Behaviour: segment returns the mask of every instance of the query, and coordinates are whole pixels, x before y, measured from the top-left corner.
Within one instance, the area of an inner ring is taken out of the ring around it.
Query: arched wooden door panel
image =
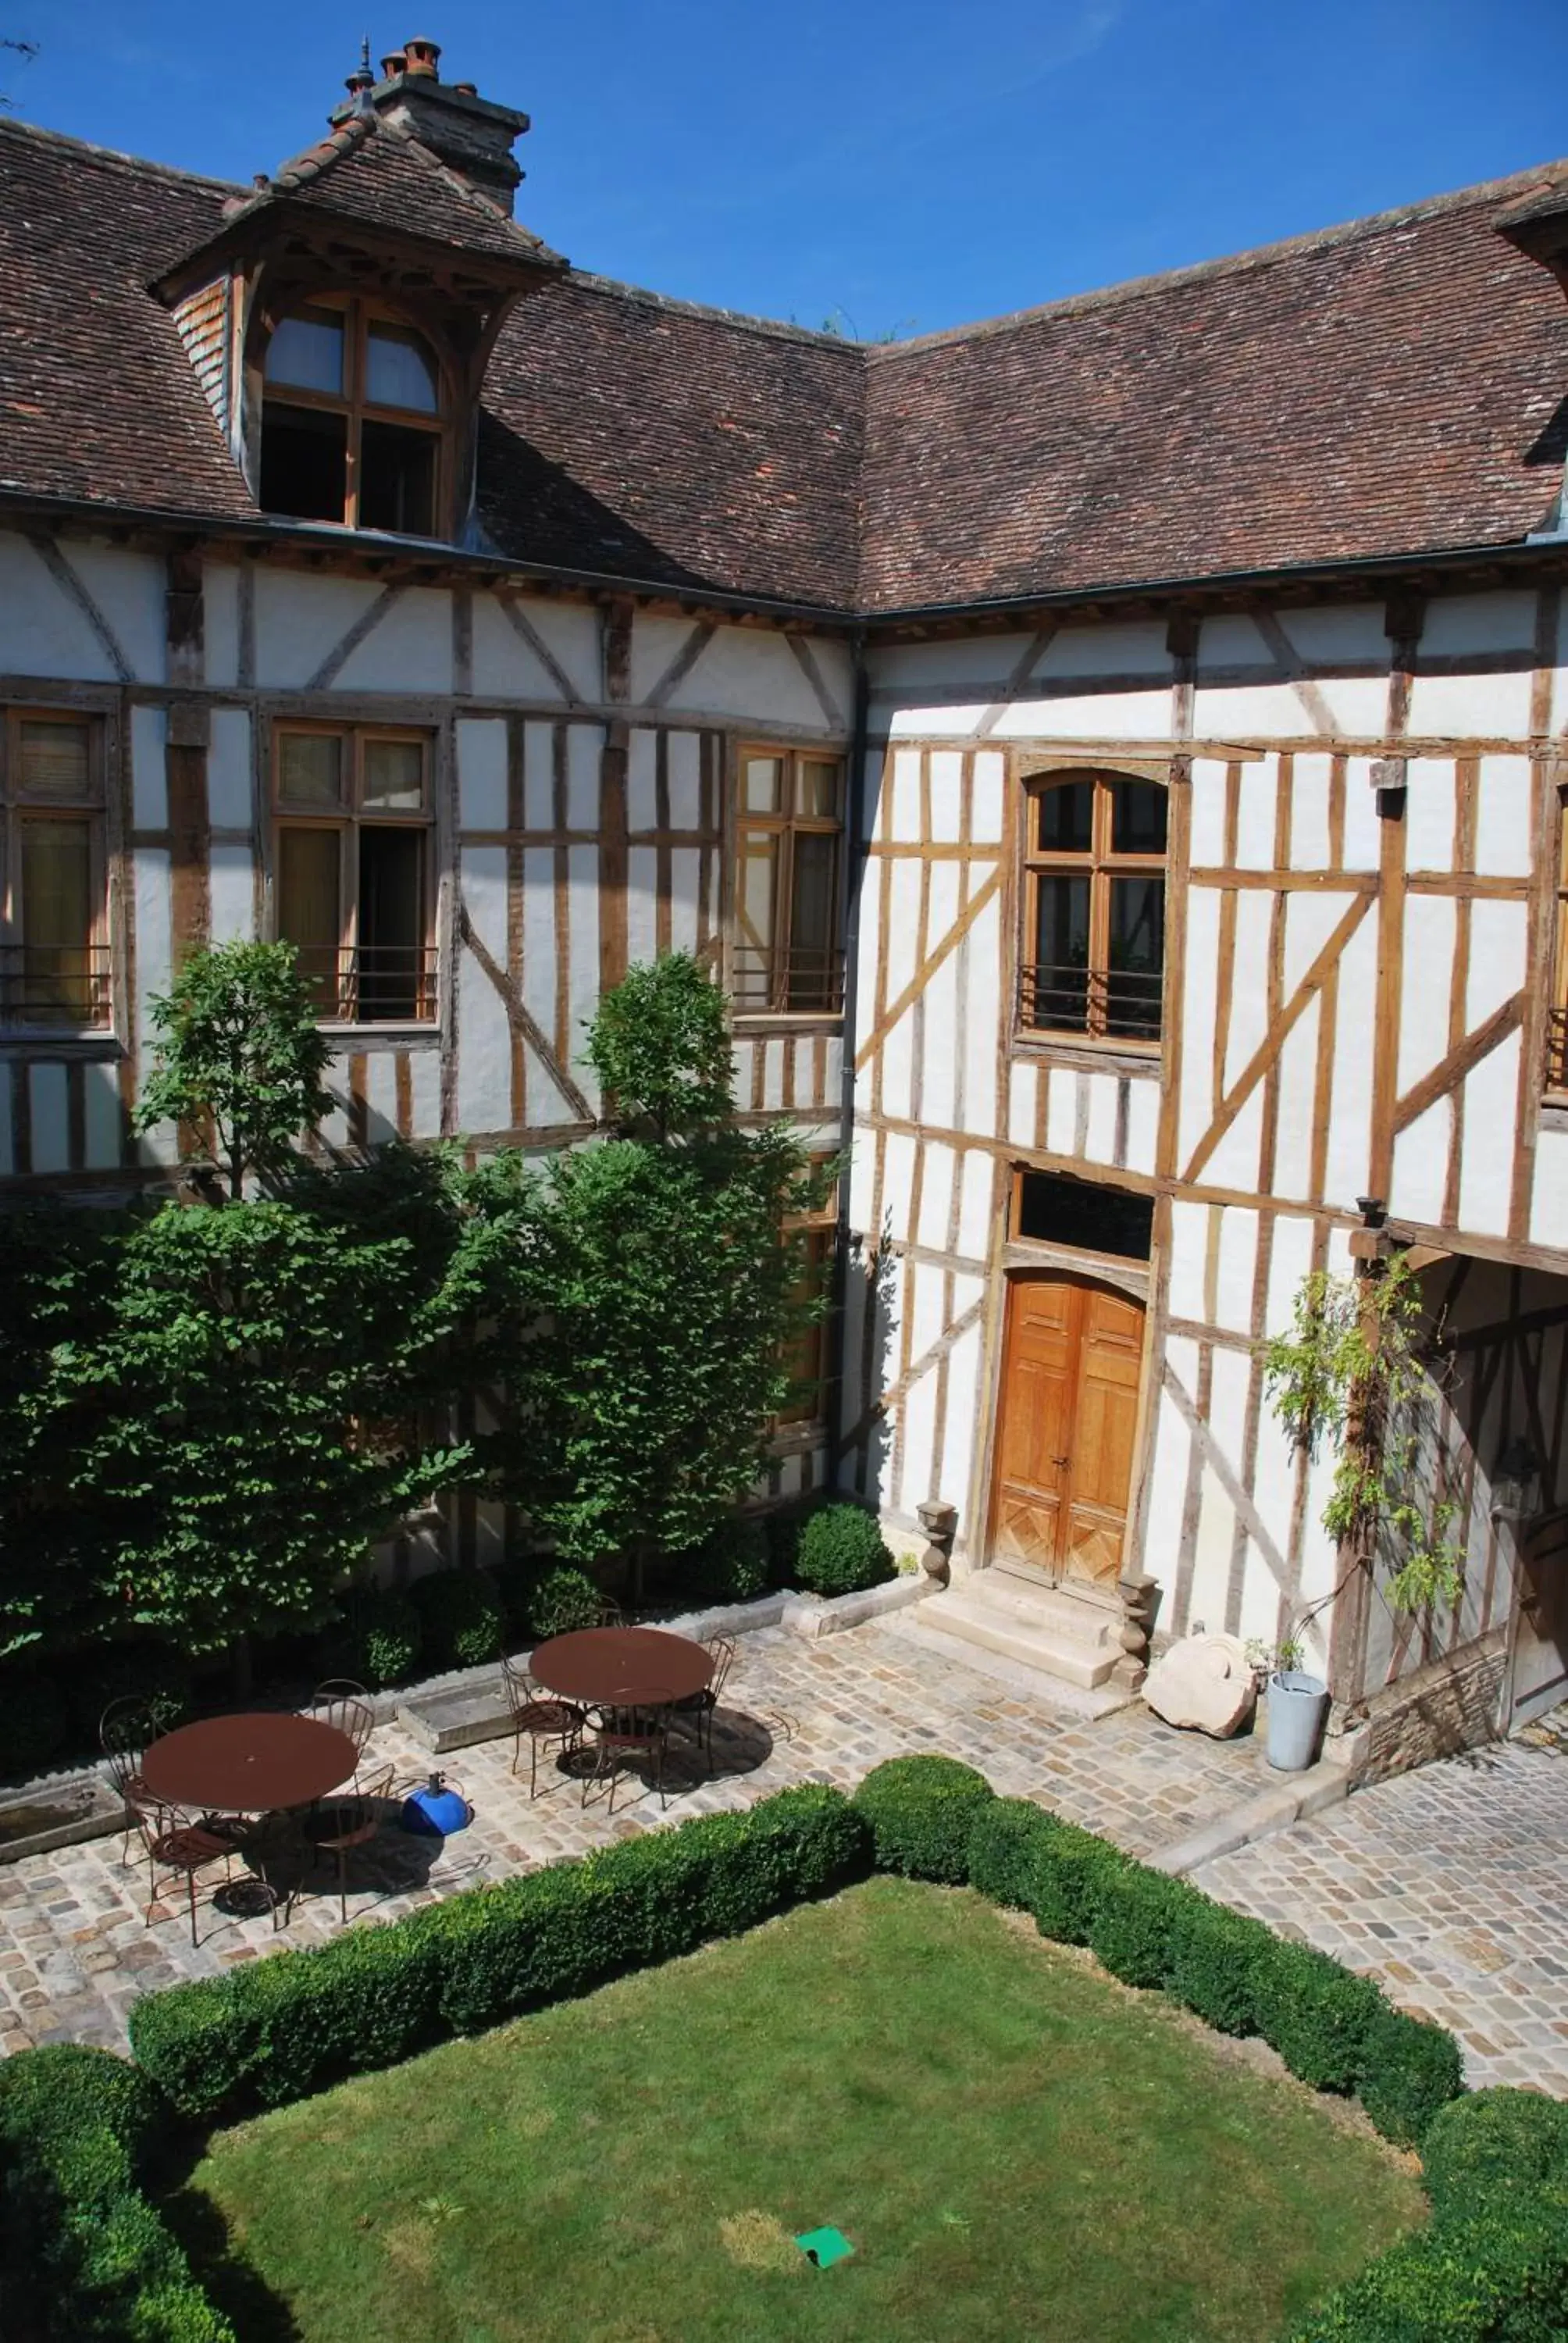
[[[991,1559],[1041,1574],[1049,1581],[1111,1589],[1119,1574],[1130,1494],[1144,1326],[1142,1304],[1085,1276],[1044,1272],[1016,1275],[1009,1281],[991,1529]]]

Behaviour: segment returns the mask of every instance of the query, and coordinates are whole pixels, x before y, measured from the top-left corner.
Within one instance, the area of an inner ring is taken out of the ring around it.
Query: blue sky
[[[234,10],[158,0],[0,0],[0,31],[39,43],[35,63],[0,55],[0,84],[24,119],[187,168],[245,180],[310,142],[368,30],[376,57],[418,32],[443,43],[443,72],[532,113],[518,214],[578,265],[696,299],[816,326],[831,315],[862,336],[930,330],[1299,233],[1535,164],[1568,149],[1568,5],[1545,0],[798,0],[790,6],[706,0],[438,0],[399,19],[293,0]]]

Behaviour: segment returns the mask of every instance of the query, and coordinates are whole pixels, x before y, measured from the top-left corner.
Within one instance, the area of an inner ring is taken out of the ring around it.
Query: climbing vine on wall
[[[1369,1275],[1310,1272],[1297,1291],[1290,1332],[1269,1339],[1263,1346],[1265,1386],[1275,1413],[1298,1448],[1314,1457],[1330,1443],[1337,1456],[1322,1525],[1337,1544],[1369,1559],[1379,1551],[1398,1558],[1384,1588],[1394,1608],[1413,1612],[1433,1602],[1456,1603],[1462,1587],[1463,1547],[1454,1534],[1462,1506],[1444,1481],[1432,1421],[1434,1385],[1430,1347],[1423,1338],[1423,1305],[1416,1273],[1397,1255]],[[1422,1485],[1422,1461],[1436,1455],[1440,1461],[1435,1487]]]

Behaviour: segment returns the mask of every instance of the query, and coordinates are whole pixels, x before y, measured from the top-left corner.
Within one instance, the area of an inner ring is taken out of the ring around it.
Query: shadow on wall
[[[892,1441],[892,1427],[886,1407],[890,1393],[898,1260],[892,1245],[890,1222],[885,1222],[880,1239],[873,1244],[861,1235],[852,1235],[845,1264],[843,1300],[843,1375],[839,1401],[839,1431],[834,1451],[834,1478],[839,1487],[879,1505],[883,1499],[883,1478]]]

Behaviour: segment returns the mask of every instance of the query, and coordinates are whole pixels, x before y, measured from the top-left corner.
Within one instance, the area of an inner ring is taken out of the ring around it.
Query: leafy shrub
[[[1100,1963],[1125,1984],[1145,1989],[1161,1988],[1168,1980],[1181,1911],[1197,1892],[1177,1880],[1141,1864],[1131,1863],[1103,1878],[1090,1922],[1089,1943]]]
[[[63,1748],[67,1734],[66,1714],[60,1694],[51,1678],[27,1670],[0,1670],[0,1777],[23,1779],[45,1770]]]
[[[1416,2018],[1386,2005],[1374,2015],[1368,2030],[1357,2094],[1367,2115],[1382,2134],[1401,2146],[1420,2146],[1440,2112],[1464,2091],[1462,2057],[1457,2042],[1448,2029]],[[1568,2174],[1568,2123],[1564,2124],[1564,2171]]]
[[[1553,2187],[1568,2188],[1568,2103],[1523,2090],[1497,2087],[1457,2097],[1432,2117],[1422,2144],[1423,2178],[1438,2220],[1456,2219],[1473,2214],[1480,2199],[1493,2203]]]
[[[1258,2031],[1256,1967],[1271,1955],[1278,1941],[1266,1925],[1194,1892],[1175,1915],[1167,1982],[1171,1995],[1218,2031],[1241,2037]]]
[[[100,2338],[111,2343],[234,2343],[232,2330],[194,2282],[184,2255],[137,2184],[166,2111],[154,2083],[127,2062],[108,2053],[68,2045],[20,2053],[0,2066],[0,2197],[9,2298],[17,2307],[21,2331],[75,2343]]]
[[[496,1660],[500,1655],[504,1628],[502,1602],[487,1574],[471,1568],[437,1571],[414,1583],[408,1593],[422,1625],[422,1664],[431,1670],[478,1666]]]
[[[127,1644],[85,1655],[66,1686],[73,1725],[85,1745],[96,1747],[99,1725],[106,1709],[116,1701],[129,1697],[146,1703],[161,1732],[172,1730],[191,1715],[192,1701],[190,1672],[177,1654],[156,1644]]]
[[[854,1805],[870,1828],[878,1867],[915,1877],[957,1885],[969,1879],[970,1845],[979,1809],[995,1795],[984,1776],[972,1767],[945,1756],[932,1755],[894,1758],[879,1765],[864,1779],[854,1795]]]
[[[761,1522],[757,1516],[738,1515],[719,1525],[702,1544],[675,1559],[673,1583],[675,1594],[696,1605],[734,1604],[753,1600],[767,1592],[769,1570],[768,1536]]]
[[[1041,1841],[1030,1908],[1040,1934],[1055,1941],[1077,1945],[1088,1944],[1098,1910],[1110,1883],[1130,1865],[1130,1859],[1106,1839],[1073,1825],[1060,1821],[1049,1837]]]
[[[997,1903],[1020,1909],[1031,1910],[1038,1893],[1040,1867],[1051,1840],[1060,1827],[1054,1816],[1025,1798],[999,1796],[977,1804],[969,1845],[969,1879],[973,1887]]]
[[[896,1567],[875,1517],[859,1505],[846,1503],[827,1505],[810,1514],[801,1527],[794,1560],[794,1582],[800,1587],[826,1597],[868,1589],[896,1576]]]
[[[1436,2225],[1406,2237],[1314,2310],[1294,2332],[1291,2343],[1563,2343],[1568,2330],[1568,2211],[1549,2198],[1535,2197],[1482,2212],[1468,2221]]]
[[[136,2001],[130,2020],[136,2057],[178,2109],[202,2118],[297,2098],[346,2075],[390,2064],[447,2034],[474,2032],[754,1924],[795,1901],[837,1889],[868,1867],[867,1825],[839,1792],[813,1785],[781,1793],[744,1813],[710,1815],[454,1897],[382,1928],[352,1930],[315,1949],[290,1951]]]
[[[528,1593],[526,1618],[528,1634],[534,1643],[597,1624],[601,1615],[602,1599],[597,1585],[585,1573],[565,1564],[545,1568],[534,1580]]]
[[[354,1604],[353,1622],[357,1670],[372,1689],[406,1684],[413,1678],[422,1655],[423,1634],[419,1613],[407,1595],[394,1588],[374,1587],[360,1593]]]
[[[1374,1983],[1353,1975],[1332,1958],[1304,1945],[1281,1940],[1254,1971],[1260,2033],[1284,2060],[1292,2074],[1316,2089],[1349,2094],[1356,2089],[1364,2069],[1369,2036],[1389,2007]]]

